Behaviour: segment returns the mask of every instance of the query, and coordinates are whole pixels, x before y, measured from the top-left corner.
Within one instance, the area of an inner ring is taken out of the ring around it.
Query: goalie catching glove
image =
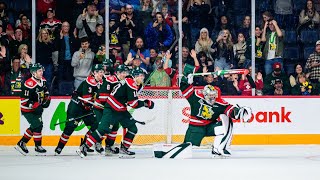
[[[150,100],[144,100],[144,106],[150,109],[153,109],[154,107],[154,102]]]
[[[236,119],[244,120],[242,121],[246,123],[251,119],[252,113],[252,111],[250,107],[244,107],[246,106],[241,107],[238,105],[237,105],[239,110],[237,114],[235,116]]]

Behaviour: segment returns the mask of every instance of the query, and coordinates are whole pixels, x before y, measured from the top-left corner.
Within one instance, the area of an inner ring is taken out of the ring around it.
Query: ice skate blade
[[[46,156],[46,153],[43,153],[37,152],[36,151],[35,156]]]
[[[75,151],[77,152],[76,153],[82,158],[86,157],[85,156],[84,153],[83,155],[80,149],[79,149]]]
[[[26,153],[18,146],[13,147],[20,153],[25,156],[28,154]]]

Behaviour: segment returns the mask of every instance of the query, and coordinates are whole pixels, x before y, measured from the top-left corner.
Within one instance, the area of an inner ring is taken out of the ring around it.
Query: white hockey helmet
[[[217,97],[218,99],[218,91],[213,87],[215,86],[210,85],[206,85],[203,90],[203,94],[206,101],[207,102],[210,104],[214,104],[216,99]]]

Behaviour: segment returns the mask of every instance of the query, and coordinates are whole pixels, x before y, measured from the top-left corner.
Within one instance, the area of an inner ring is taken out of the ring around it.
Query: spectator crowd
[[[29,67],[32,62],[40,63],[45,69],[44,73],[51,95],[70,95],[90,73],[91,67],[96,64],[101,64],[108,56],[112,69],[122,64],[130,67],[141,67],[150,79],[149,86],[156,87],[178,87],[179,48],[175,42],[179,37],[178,24],[178,0],[72,0],[36,0],[36,24],[31,24],[31,1],[0,1],[0,95],[9,96],[18,96],[21,90],[21,85],[30,76]],[[240,75],[236,74],[220,76],[212,75],[196,76],[193,85],[202,86],[209,84],[220,87],[223,95],[238,95],[251,96],[254,87],[256,95],[320,95],[320,2],[309,0],[256,0],[256,22],[255,32],[251,32],[250,0],[182,0],[183,4],[182,11],[182,65],[199,66],[199,72],[212,72],[220,70],[237,69],[248,69],[250,74]],[[109,3],[109,24],[105,24],[105,3]],[[251,37],[255,37],[255,57],[251,55]],[[109,46],[105,45],[106,39],[105,35],[106,26],[109,26]],[[33,38],[36,42],[36,54],[31,54],[31,47]],[[33,25],[36,29],[36,34],[30,33]],[[253,59],[256,67],[250,67]],[[255,73],[252,77],[252,68],[255,68]]]

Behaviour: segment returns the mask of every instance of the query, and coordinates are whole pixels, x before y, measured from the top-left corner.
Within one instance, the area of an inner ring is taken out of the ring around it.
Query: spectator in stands
[[[86,33],[89,39],[89,41],[92,52],[97,53],[99,48],[102,44],[105,44],[105,40],[104,25],[102,24],[96,24],[96,28],[95,32],[92,32],[86,20],[87,19],[83,19],[83,25]]]
[[[80,39],[84,37],[88,37],[85,28],[83,24],[83,20],[87,20],[86,21],[92,33],[93,32],[94,32],[97,25],[98,24],[103,24],[103,19],[101,15],[99,15],[97,10],[96,9],[95,5],[91,4],[89,4],[86,9],[83,10],[82,14],[79,15],[76,21],[76,26],[79,30],[79,35],[78,35]]]
[[[201,51],[198,53],[198,57],[200,65],[203,68],[208,68],[206,69],[210,72],[213,72],[214,70],[214,62],[212,61],[213,60],[207,57],[205,52]]]
[[[153,71],[153,68],[150,66],[153,66],[155,62],[158,55],[158,51],[155,49],[151,49],[149,50],[150,52],[150,62],[148,71]]]
[[[32,64],[32,60],[29,54],[28,53],[28,46],[25,44],[21,44],[18,49],[18,53],[20,56],[20,60],[21,66],[24,68],[28,68],[29,70],[29,66]]]
[[[43,73],[43,75],[47,82],[47,87],[50,87],[53,76],[53,65],[52,52],[54,51],[54,47],[52,41],[49,36],[49,33],[47,29],[41,29],[38,36],[36,44],[37,51],[36,56],[36,63],[40,63],[44,68],[45,70]]]
[[[278,23],[279,21],[279,26],[280,26],[284,29],[291,29],[296,28],[292,26],[294,25],[293,18],[293,4],[292,0],[275,0],[274,4],[275,18]]]
[[[264,29],[265,24],[269,21],[273,20],[273,17],[271,13],[272,12],[266,11],[262,13],[262,19],[261,23],[258,24],[261,24],[261,29]],[[269,29],[266,30],[269,31]]]
[[[163,64],[162,57],[158,57],[155,62],[157,69],[151,74],[150,81],[150,85],[153,87],[170,87],[171,85],[171,81],[169,75],[165,72],[163,68]],[[171,59],[170,54],[165,57],[167,58]]]
[[[112,18],[111,20],[110,18],[109,25],[109,37],[110,41],[109,46],[110,49],[114,49],[121,50],[120,40],[119,33],[119,21],[115,20],[117,19]]]
[[[0,2],[0,19],[3,25],[6,26],[9,22],[8,12],[7,5],[5,2]]]
[[[212,53],[216,52],[214,51],[216,50],[210,47],[213,45],[213,41],[212,40],[209,36],[209,33],[207,28],[202,28],[200,31],[200,35],[195,45],[195,50],[198,54],[201,51],[205,52],[207,57],[211,59],[213,59],[212,57]]]
[[[291,87],[293,87],[300,82],[298,80],[298,75],[302,74],[303,72],[304,74],[303,69],[303,65],[300,63],[298,63],[294,65],[295,72],[291,74],[290,73],[289,80]]]
[[[32,35],[31,29],[31,25],[30,21],[26,15],[22,14],[20,17],[20,22],[22,22],[15,27],[17,27],[21,29],[22,31],[23,40],[24,39],[31,39],[31,33]]]
[[[173,28],[173,24],[175,23],[177,24],[178,22],[176,17],[172,15],[168,12],[168,4],[164,3],[162,6],[162,10],[161,11],[163,15],[165,22],[172,28]]]
[[[127,19],[131,24],[133,28],[132,29],[133,32],[135,33],[134,36],[143,36],[143,27],[141,18],[138,13],[135,13],[133,8],[137,8],[138,7],[134,7],[130,4],[128,4],[125,6],[125,10],[127,17],[126,17]],[[135,1],[130,1],[133,2]]]
[[[316,29],[319,25],[320,21],[320,17],[318,12],[316,10],[314,4],[312,0],[308,0],[306,3],[305,9],[301,10],[299,17],[299,21],[298,32],[299,32],[304,29]]]
[[[235,34],[234,28],[232,26],[229,21],[228,17],[226,15],[222,15],[220,18],[220,21],[218,21],[217,25],[212,33],[212,39],[217,39],[219,35],[220,32],[224,30],[228,30],[230,33],[232,38],[230,39],[234,39],[236,35]]]
[[[233,68],[234,66],[234,55],[232,39],[231,35],[229,30],[221,30],[218,37],[213,45],[213,47],[217,49],[216,52],[215,69],[223,70]]]
[[[305,69],[306,68],[310,73],[310,77],[309,77],[311,82],[316,84],[320,82],[320,41],[319,39],[316,43],[315,52],[311,54],[310,55],[306,63]]]
[[[208,25],[208,20],[209,14],[211,11],[211,5],[210,1],[206,0],[200,1],[202,0],[188,0],[188,8],[187,6],[188,20],[190,25],[191,35],[191,42],[192,46],[195,44],[199,35],[199,32],[201,28],[205,27],[209,28]]]
[[[59,74],[59,81],[72,81],[73,79],[73,69],[71,65],[72,56],[77,49],[79,48],[78,45],[79,42],[77,38],[76,38],[74,34],[70,33],[70,24],[66,21],[62,23],[62,28],[60,32],[60,36],[58,42],[57,40],[58,46],[59,55],[58,59],[59,69],[58,68]]]
[[[246,68],[251,64],[251,60],[247,57],[245,56],[247,55],[246,52],[248,47],[246,43],[246,40],[244,34],[240,32],[238,35],[237,42],[237,43],[233,45],[234,54],[235,60],[235,65],[234,63],[235,68]]]
[[[36,9],[38,13],[39,13],[43,16],[45,16],[48,10],[48,9],[52,8],[50,9],[55,9],[56,3],[56,1],[54,0],[37,0]]]
[[[283,37],[283,33],[282,31],[275,20],[271,20],[266,22],[264,28],[262,35],[261,41],[266,43],[263,52],[264,57],[266,61],[265,62],[265,71],[266,75],[270,74],[272,71],[272,67],[275,62],[280,62],[282,66],[283,65],[283,61],[282,57],[283,57],[284,44]],[[271,32],[267,32],[267,28],[269,28]]]
[[[85,80],[88,75],[90,74],[93,63],[93,60],[95,55],[91,50],[89,47],[90,45],[88,38],[82,38],[81,41],[81,48],[73,54],[71,64],[72,67],[74,67],[74,71],[73,75],[75,79],[74,82],[74,88],[77,89],[81,83],[81,82]]]
[[[28,68],[22,68],[21,65],[20,61],[20,57],[16,56],[12,59],[12,63],[11,71],[7,73],[6,74],[5,79],[5,83],[4,90],[5,94],[3,95],[14,96],[20,96],[22,85],[25,81],[26,80],[30,78],[31,76],[30,72]]]
[[[3,89],[1,90],[3,90],[4,85],[5,73],[9,71],[10,67],[10,63],[8,61],[6,57],[6,49],[4,45],[0,44],[0,90]],[[1,95],[1,91],[0,91],[0,95]]]
[[[240,91],[242,92],[241,95],[248,96],[252,96],[252,88],[256,88],[256,95],[261,95],[261,94],[263,87],[262,75],[259,71],[257,74],[255,79],[257,80],[255,81],[253,80],[251,76],[252,68],[251,66],[248,67],[249,73],[247,74],[242,74],[238,86]]]
[[[98,64],[102,64],[103,62],[106,58],[106,48],[104,44],[102,45],[98,48],[98,51],[95,55],[95,56],[94,60],[93,65]]]
[[[51,8],[50,7],[47,11],[47,18],[42,21],[40,25],[40,29],[47,29],[50,34],[50,38],[53,40],[59,37],[59,33],[61,29],[61,25],[62,25],[61,21],[55,18],[55,13],[53,9]]]
[[[222,78],[220,76],[209,74],[211,75],[205,75],[201,77],[200,78],[200,79],[197,84],[199,86],[203,86],[210,85],[215,86],[221,88],[222,84]],[[206,68],[202,68],[204,69],[202,70],[204,73],[208,71]]]
[[[22,44],[27,44],[29,47],[30,42],[26,39],[23,39],[22,32],[23,31],[19,28],[18,27],[15,31],[14,36],[13,34],[12,39],[9,43],[9,49],[10,55],[9,53],[10,57],[8,58],[11,58],[18,53],[18,47]]]
[[[112,48],[111,53],[114,57],[115,61],[114,66],[115,68],[122,64],[123,64],[123,59],[121,55],[119,53],[118,49],[113,49]]]
[[[277,62],[273,64],[273,72],[269,74],[268,73],[264,79],[264,83],[263,94],[266,95],[285,95],[290,93],[290,85],[288,76],[283,72],[281,71],[282,67],[281,63],[279,62]],[[277,84],[276,82],[277,79]]]
[[[256,26],[255,31],[255,60],[257,71],[259,71],[263,73],[261,74],[265,74],[264,71],[264,66],[265,62],[264,57],[262,53],[263,53],[264,46],[264,42],[261,41],[261,36],[262,32],[260,27],[258,26]]]
[[[243,20],[242,25],[238,30],[237,32],[239,32],[236,34],[242,33],[246,39],[249,38],[250,38],[251,32],[251,17],[249,15],[245,15],[247,16],[244,16]]]
[[[147,70],[147,67],[150,63],[150,53],[149,49],[146,49],[144,45],[144,43],[142,37],[137,37],[135,40],[134,44],[132,48],[131,50],[130,48],[130,53],[131,53],[133,57],[139,58],[142,62],[140,66],[142,68],[146,70]]]
[[[70,29],[72,29],[76,28],[76,21],[74,21],[78,18],[79,14],[82,14],[84,9],[86,9],[87,5],[86,6],[85,0],[74,0],[76,1],[72,3],[71,16],[68,20],[68,21],[70,24]]]
[[[134,30],[136,25],[135,25],[133,21],[128,19],[126,13],[122,13],[120,18],[119,27],[119,37],[120,43],[122,47],[122,51],[124,55],[124,57],[127,57],[128,54],[130,49],[131,43],[136,34],[133,33]]]
[[[153,9],[153,5],[152,0],[142,0],[141,5],[141,7],[139,11],[143,26],[143,28],[146,28],[149,23],[153,21],[152,14]]]
[[[221,86],[221,89],[222,95],[240,95],[241,93],[241,92],[238,86],[238,74],[226,74],[228,75],[224,75]]]
[[[154,22],[149,23],[149,24],[145,30],[146,43],[148,48],[152,48],[159,49],[164,46],[165,47],[169,48],[173,41],[173,34],[170,27],[165,23],[162,13],[156,13],[155,19]]]
[[[310,82],[307,78],[306,74],[302,73],[297,76],[298,82],[295,86],[293,86],[292,90],[292,94],[295,95],[317,95],[319,94],[317,88],[316,90],[316,86]]]

